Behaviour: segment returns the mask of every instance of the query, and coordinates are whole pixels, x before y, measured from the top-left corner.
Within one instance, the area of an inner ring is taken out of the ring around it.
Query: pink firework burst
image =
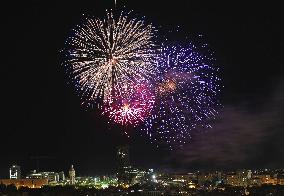
[[[121,86],[117,86],[113,88],[113,93],[107,99],[104,104],[104,109],[103,114],[109,117],[110,120],[118,124],[125,126],[129,125],[136,126],[146,118],[149,114],[155,102],[155,97],[153,93],[149,90],[148,86],[144,83],[135,83],[131,82]]]

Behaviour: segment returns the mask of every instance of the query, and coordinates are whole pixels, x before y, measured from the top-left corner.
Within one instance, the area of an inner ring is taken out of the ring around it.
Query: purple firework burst
[[[205,44],[200,46],[190,43],[185,47],[178,45],[162,46],[160,54],[156,61],[159,68],[159,74],[154,80],[153,84],[156,94],[156,102],[151,116],[146,121],[142,131],[147,133],[151,139],[157,142],[157,144],[165,144],[171,148],[185,144],[191,137],[191,132],[199,127],[211,128],[210,119],[214,118],[217,113],[216,108],[219,104],[216,98],[220,89],[220,78],[217,76],[218,68],[214,66],[215,60]]]

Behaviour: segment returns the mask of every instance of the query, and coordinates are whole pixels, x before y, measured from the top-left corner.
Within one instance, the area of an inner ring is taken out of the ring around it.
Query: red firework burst
[[[153,93],[149,89],[146,84],[130,83],[121,86],[117,86],[113,88],[113,92],[111,96],[109,96],[105,102],[103,114],[108,116],[110,120],[118,124],[125,125],[125,126],[129,125],[136,126],[146,118],[149,114],[155,102],[155,97]]]

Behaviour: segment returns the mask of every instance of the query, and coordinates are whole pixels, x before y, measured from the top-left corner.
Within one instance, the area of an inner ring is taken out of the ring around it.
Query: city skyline
[[[258,195],[264,191],[271,191],[277,194],[283,193],[284,177],[284,169],[239,169],[228,171],[218,170],[204,171],[196,171],[180,173],[174,172],[166,172],[150,169],[140,169],[133,167],[128,160],[130,155],[128,146],[118,146],[117,151],[116,174],[107,175],[85,176],[77,176],[73,165],[72,164],[66,177],[63,171],[59,172],[49,171],[39,172],[35,170],[26,175],[21,175],[20,165],[12,165],[9,171],[10,175],[10,179],[0,179],[0,193],[12,192],[14,186],[20,193],[24,190],[28,190],[33,193],[32,189],[45,190],[49,188],[62,194],[67,190],[72,191],[75,195],[74,188],[86,191],[98,192],[103,190],[107,194],[115,193],[119,192],[123,195],[131,193],[134,195],[149,194],[164,195],[174,195],[178,193],[184,195],[201,194],[204,192],[218,194],[230,194],[231,191],[235,194],[245,193],[247,196],[251,192]]]
[[[117,1],[116,9],[134,10],[137,14],[156,24],[160,24],[158,30],[162,34],[168,30],[181,29],[176,39],[181,39],[185,36],[195,36],[202,35],[208,44],[214,49],[220,70],[223,87],[220,98],[223,107],[219,110],[219,114],[212,124],[213,128],[206,132],[202,130],[193,132],[191,141],[181,149],[171,151],[167,149],[157,148],[155,143],[140,134],[134,128],[129,129],[131,137],[129,138],[122,134],[121,127],[108,124],[106,119],[96,110],[86,111],[81,107],[79,98],[70,84],[61,63],[60,53],[70,30],[83,18],[82,14],[100,16],[108,9],[114,8],[114,1],[88,1],[78,4],[66,2],[59,2],[55,4],[39,2],[32,2],[8,6],[5,15],[6,33],[8,34],[4,42],[7,54],[3,64],[4,69],[3,73],[5,82],[3,86],[4,102],[4,117],[1,132],[1,146],[0,178],[8,177],[9,167],[13,164],[19,165],[25,174],[34,169],[61,171],[65,168],[66,173],[72,164],[80,176],[94,175],[115,172],[116,146],[128,144],[130,148],[130,162],[137,166],[173,171],[186,171],[202,169],[275,168],[281,168],[284,164],[283,144],[284,132],[284,107],[283,36],[283,22],[280,6],[263,4],[248,4],[195,3],[181,0],[175,3],[159,1],[145,1],[141,2]],[[39,160],[39,167],[35,157],[46,157]]]

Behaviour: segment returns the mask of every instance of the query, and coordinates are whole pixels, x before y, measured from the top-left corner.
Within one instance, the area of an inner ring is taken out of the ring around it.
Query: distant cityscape
[[[5,195],[5,191],[7,192],[13,186],[15,190],[25,190],[28,196],[29,191],[42,189],[45,190],[48,188],[57,187],[73,189],[75,191],[79,189],[88,191],[89,195],[147,195],[151,196],[168,195],[200,195],[208,193],[212,195],[244,195],[256,195],[257,191],[267,191],[273,195],[284,195],[284,169],[239,169],[235,171],[213,171],[209,172],[203,171],[198,171],[187,173],[167,173],[152,169],[143,169],[133,167],[130,161],[129,146],[121,146],[117,148],[117,153],[116,173],[112,175],[92,176],[84,177],[76,176],[76,166],[71,165],[67,175],[62,171],[58,172],[54,171],[42,171],[32,170],[26,176],[22,176],[20,165],[11,165],[9,169],[9,179],[0,179],[0,195]]]

